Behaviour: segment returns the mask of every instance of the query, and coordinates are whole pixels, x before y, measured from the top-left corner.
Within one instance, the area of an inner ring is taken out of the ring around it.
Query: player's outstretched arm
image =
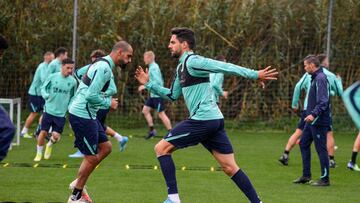
[[[175,100],[176,100],[180,97],[181,93],[181,89],[179,77],[176,75],[170,89],[159,85],[152,81],[149,81],[149,77],[148,68],[144,71],[142,67],[140,65],[135,72],[135,77],[141,85],[144,85],[146,89],[152,91],[163,98],[174,101]]]

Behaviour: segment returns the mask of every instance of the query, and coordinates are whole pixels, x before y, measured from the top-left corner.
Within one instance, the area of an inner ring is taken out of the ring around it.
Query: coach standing
[[[0,106],[0,161],[2,161],[6,156],[15,133],[15,128],[8,115],[1,105]],[[4,50],[8,48],[8,46],[7,42],[4,37],[0,35],[0,58],[1,60]]]
[[[319,66],[320,64],[319,59],[313,55],[309,55],[304,60],[304,68],[311,76],[311,84],[308,99],[308,103],[305,120],[306,124],[300,142],[300,147],[302,156],[303,168],[303,175],[293,182],[298,184],[303,183],[310,183],[314,186],[330,186],[329,175],[329,163],[327,147],[327,132],[331,123],[331,114],[329,94],[329,87],[326,75],[323,73],[323,69]],[[321,170],[321,176],[319,180],[311,183],[311,144],[313,140],[320,160]]]

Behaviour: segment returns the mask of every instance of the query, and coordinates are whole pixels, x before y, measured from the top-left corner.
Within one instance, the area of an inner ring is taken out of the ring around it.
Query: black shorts
[[[220,153],[225,154],[229,154],[233,153],[233,149],[231,144],[228,138],[224,128],[224,119],[202,121],[189,119],[181,122],[172,129],[164,138],[164,140],[168,141],[178,149],[196,145],[200,143],[208,150],[211,152],[214,150]]]
[[[45,102],[45,100],[40,96],[29,95],[28,106],[30,112],[39,112],[43,111],[44,106]]]
[[[41,123],[41,130],[47,131],[48,132],[51,126],[53,131],[61,134],[63,131],[66,119],[67,118],[63,117],[54,116],[45,112],[44,111]]]
[[[306,122],[305,123],[306,114],[306,110],[302,110],[304,111],[301,111],[301,116],[297,126],[298,129],[303,130],[305,126]]]
[[[145,103],[145,106],[147,106],[153,109],[155,109],[159,112],[161,112],[165,110],[164,103],[163,99],[161,98],[151,98],[151,97],[147,99]]]
[[[74,115],[70,113],[69,116],[69,120],[75,135],[75,142],[74,144],[83,154],[88,155],[97,155],[98,145],[107,141],[108,141],[108,139],[103,128],[98,120],[88,119],[82,118]]]
[[[105,122],[108,112],[109,114],[110,109],[99,109],[96,116],[97,119],[100,123],[104,130],[105,132],[107,127],[107,125],[106,127]]]

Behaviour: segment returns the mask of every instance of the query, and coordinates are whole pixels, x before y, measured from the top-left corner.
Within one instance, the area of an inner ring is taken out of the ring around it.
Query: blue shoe
[[[156,136],[157,133],[155,129],[151,131],[150,131],[145,139],[149,139]]]
[[[128,141],[128,137],[127,136],[123,136],[122,140],[119,142],[119,144],[120,152],[124,151],[126,147],[126,145]]]
[[[170,199],[170,198],[168,198],[163,202],[166,203],[176,203],[174,202],[171,200]]]
[[[69,157],[72,158],[81,158],[85,156],[78,150],[76,150],[78,151],[73,154],[70,154]]]

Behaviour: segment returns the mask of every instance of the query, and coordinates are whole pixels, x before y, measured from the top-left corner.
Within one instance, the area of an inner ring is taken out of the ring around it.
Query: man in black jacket
[[[293,182],[296,183],[310,183],[314,186],[330,186],[329,175],[329,163],[327,147],[327,132],[331,124],[331,112],[329,94],[329,86],[326,75],[323,72],[318,58],[314,55],[309,55],[304,60],[304,68],[311,76],[311,84],[309,92],[308,103],[305,120],[306,124],[300,142],[300,147],[302,156],[303,168],[303,175]],[[319,180],[311,183],[311,144],[313,140],[320,160],[321,170],[321,176]]]

